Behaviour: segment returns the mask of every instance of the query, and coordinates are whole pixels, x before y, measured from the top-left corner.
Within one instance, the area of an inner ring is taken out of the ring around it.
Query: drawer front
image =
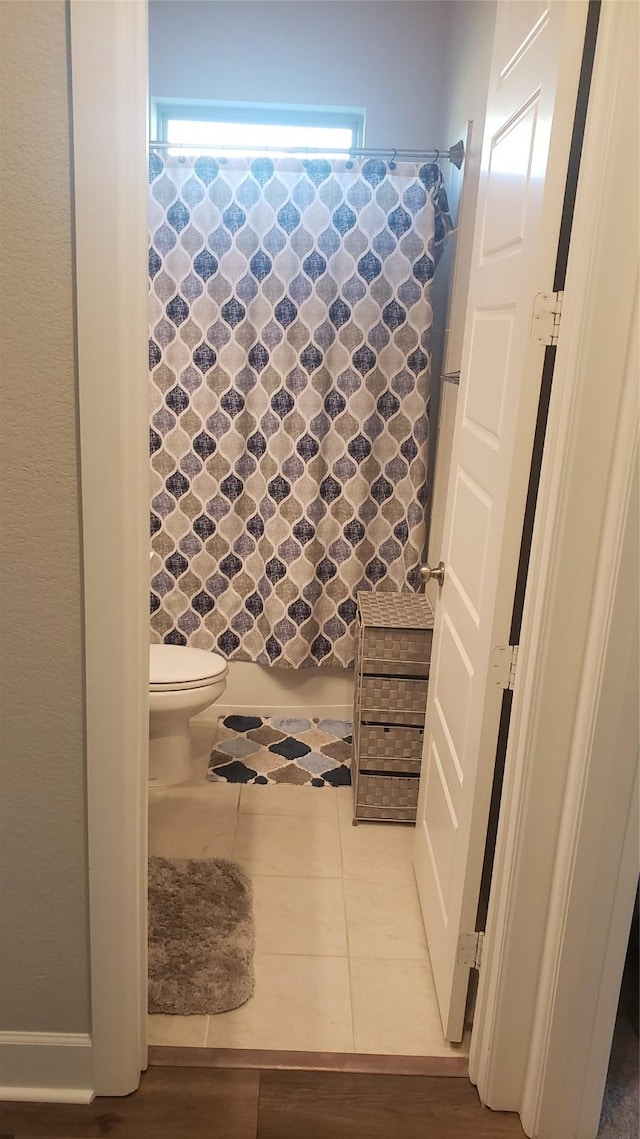
[[[361,632],[360,654],[361,668],[364,673],[384,675],[428,676],[431,652],[432,630],[421,630],[365,627]]]
[[[419,782],[418,778],[405,778],[381,775],[367,775],[359,774],[357,782],[355,812],[357,818],[367,818],[398,817],[397,812],[407,813],[407,821],[414,821],[416,812],[418,798]]]
[[[421,760],[395,759],[382,759],[375,757],[367,758],[360,755],[358,762],[358,767],[360,771],[368,773],[385,773],[398,776],[407,775],[419,775],[421,771]]]
[[[417,808],[395,808],[356,807],[354,818],[361,821],[368,821],[408,823],[415,823],[417,816]]]
[[[427,682],[420,680],[409,680],[379,676],[362,676],[360,683],[359,715],[362,721],[371,721],[375,723],[412,725],[423,727],[427,695]]]
[[[396,761],[403,760],[420,764],[424,734],[422,727],[387,726],[368,724],[359,724],[357,729],[359,753],[362,767],[366,766],[366,760],[373,759]]]

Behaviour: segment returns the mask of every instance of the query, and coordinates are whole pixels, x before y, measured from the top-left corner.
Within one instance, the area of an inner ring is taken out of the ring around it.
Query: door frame
[[[488,1107],[518,1110],[528,1135],[584,1139],[596,1135],[638,875],[637,544],[638,391],[638,155],[625,149],[625,139],[638,137],[638,99],[633,54],[638,34],[638,7],[605,0],[602,5],[568,261],[564,299],[532,545],[494,869],[470,1063],[471,1077]],[[614,225],[606,204],[614,200],[623,225]],[[556,857],[546,866],[540,849],[553,850]]]
[[[562,537],[568,490],[593,458],[589,422],[571,418],[579,398],[578,363],[585,396],[601,389],[601,372],[579,353],[580,339],[595,335],[591,314],[599,284],[585,272],[591,247],[610,230],[610,210],[603,184],[627,185],[633,147],[613,146],[618,129],[610,111],[620,79],[619,52],[629,40],[629,6],[604,0],[584,151],[557,364],[559,395],[552,400],[540,500],[545,507],[535,534],[502,813],[478,1005],[472,1036],[471,1075],[485,1104],[521,1112],[528,1134],[552,1135],[559,1116],[552,1057],[574,1026],[564,1004],[577,982],[572,972],[576,920],[585,936],[579,948],[596,981],[593,1004],[583,1011],[584,1054],[588,1044],[592,1096],[587,1104],[583,1072],[565,1083],[561,1134],[584,1137],[600,1105],[630,908],[627,904],[633,855],[633,819],[603,845],[612,875],[593,914],[578,903],[582,877],[592,869],[583,807],[598,790],[596,783],[595,731],[589,696],[595,695],[599,718],[615,714],[617,695],[602,683],[601,661],[613,652],[611,609],[602,583],[616,573],[610,545],[604,566],[596,543],[583,552],[580,565],[566,540],[554,548],[551,535]],[[147,90],[146,0],[99,3],[71,0],[79,392],[85,591],[88,815],[93,1083],[95,1094],[122,1095],[134,1090],[146,1061],[146,814],[148,671],[147,417],[146,394],[146,196]],[[579,574],[598,582],[588,620],[589,652],[578,670],[581,702],[554,708],[554,727],[570,744],[570,764],[546,767],[537,742],[553,693],[535,681],[554,667],[550,654],[554,624],[563,621],[564,588]],[[516,915],[531,900],[527,875],[536,865],[536,835],[529,825],[542,786],[548,799],[563,803],[555,875],[523,937],[517,935]],[[627,415],[610,424],[605,447],[617,458],[598,520],[598,539],[607,531],[620,555],[625,519],[618,497],[630,464]],[[525,1035],[513,1017],[516,1003],[536,1027],[533,1044],[500,1071],[497,1056],[514,1055],[516,1042]],[[613,885],[616,892],[606,943],[590,941]],[[628,808],[629,796],[621,786],[611,788],[612,809]],[[610,349],[631,332],[614,328],[598,340]],[[533,978],[515,1003],[511,997],[517,977]],[[96,259],[96,218],[100,218],[104,258]],[[618,718],[623,735],[631,730],[628,714]],[[620,396],[633,385],[620,379]],[[589,241],[576,239],[588,225]]]
[[[498,4],[482,141],[481,173],[476,208],[460,383],[440,555],[447,567],[437,602],[414,851],[414,864],[441,1019],[449,1040],[463,1039],[470,970],[458,952],[459,939],[481,928],[491,874],[488,841],[493,848],[504,754],[497,754],[507,735],[512,694],[491,682],[494,660],[514,638],[514,613],[529,534],[523,523],[537,476],[536,452],[540,449],[547,377],[555,354],[530,337],[533,294],[553,287],[567,201],[568,174],[583,121],[577,102],[583,72],[591,70],[586,36],[587,0],[574,0],[570,5]],[[504,170],[493,145],[527,120],[525,155],[519,152]],[[517,208],[505,202],[505,231],[492,209],[512,179]],[[494,373],[505,371],[508,378],[504,391]],[[490,401],[488,419],[481,413],[484,397]],[[450,678],[461,674],[459,695]],[[481,562],[476,575],[464,563]],[[465,537],[468,530],[478,533],[476,544]],[[497,336],[502,350],[491,350]],[[487,224],[492,233],[485,251]]]
[[[91,1013],[91,1060],[94,1095],[125,1095],[136,1088],[146,1064],[147,822],[149,660],[149,540],[147,262],[147,0],[70,1],[70,20],[79,426],[84,598]]]

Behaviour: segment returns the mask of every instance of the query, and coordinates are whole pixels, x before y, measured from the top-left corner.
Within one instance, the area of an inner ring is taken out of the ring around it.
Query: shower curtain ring
[[[396,164],[395,160],[397,153],[397,148],[393,148],[393,153],[391,158],[388,164],[390,170],[396,170]]]

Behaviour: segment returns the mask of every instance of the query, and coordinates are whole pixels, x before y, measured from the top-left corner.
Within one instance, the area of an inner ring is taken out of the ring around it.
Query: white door
[[[586,18],[586,3],[570,0],[566,3],[499,2],[497,11],[461,373],[443,540],[444,582],[437,605],[414,856],[416,874],[445,1038],[461,1041],[470,965],[458,962],[459,935],[476,930],[475,926],[503,691],[491,673],[496,646],[508,646],[524,511],[545,348],[530,339],[533,296],[552,289]]]

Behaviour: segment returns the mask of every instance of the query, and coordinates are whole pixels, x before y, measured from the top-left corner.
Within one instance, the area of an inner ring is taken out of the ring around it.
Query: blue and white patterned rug
[[[231,715],[220,719],[216,741],[209,761],[208,780],[256,784],[286,784],[336,787],[350,785],[352,722],[330,719],[285,718]]]

